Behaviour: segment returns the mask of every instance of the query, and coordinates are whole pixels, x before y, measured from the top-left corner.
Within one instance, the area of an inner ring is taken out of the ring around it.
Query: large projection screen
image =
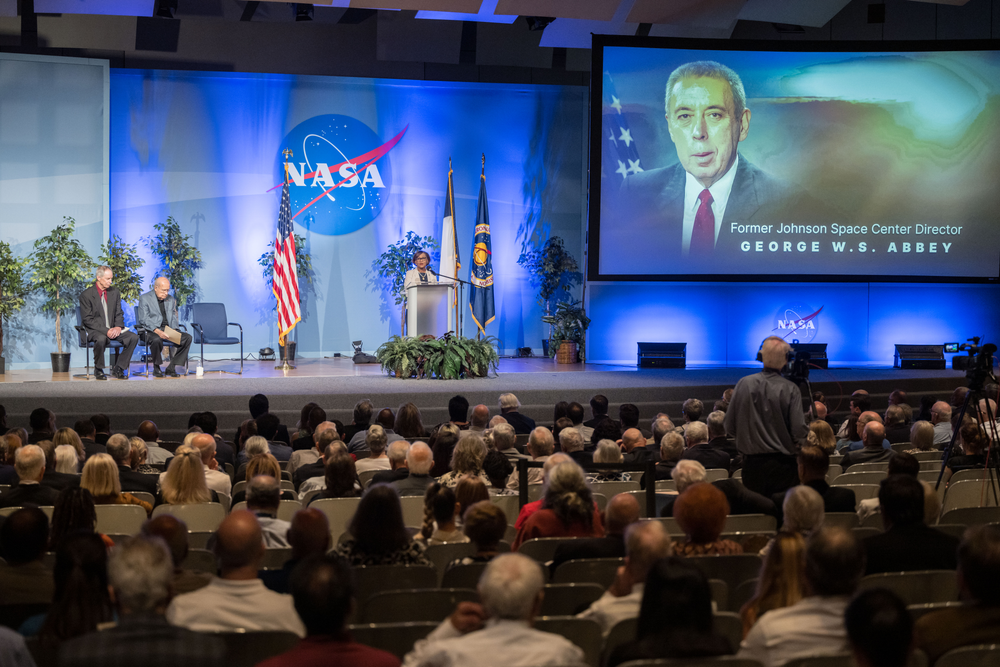
[[[962,50],[902,51],[885,44],[882,51],[780,51],[788,45],[752,44],[753,50],[731,43],[645,38],[595,37],[592,113],[589,277],[593,280],[727,280],[801,278],[816,280],[959,280],[996,281],[1000,267],[1000,53],[961,46]]]

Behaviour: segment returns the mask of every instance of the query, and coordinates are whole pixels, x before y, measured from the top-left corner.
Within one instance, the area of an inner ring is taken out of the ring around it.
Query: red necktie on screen
[[[714,250],[715,238],[715,220],[713,211],[711,206],[713,199],[708,189],[704,189],[698,197],[701,202],[695,216],[689,250],[691,254],[708,254]]]

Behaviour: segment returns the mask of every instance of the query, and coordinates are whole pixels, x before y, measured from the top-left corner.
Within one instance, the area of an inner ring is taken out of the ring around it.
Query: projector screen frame
[[[699,39],[664,37],[649,37],[593,34],[592,39],[590,102],[590,122],[587,242],[587,280],[611,282],[819,282],[884,283],[968,283],[991,284],[1000,283],[1000,256],[993,276],[937,276],[902,274],[815,274],[811,273],[781,274],[617,274],[600,272],[601,175],[602,171],[604,48],[616,47],[711,51],[739,51],[805,53],[852,53],[907,52],[911,53],[997,51],[995,40],[946,40],[931,42],[884,41],[804,42],[796,41]]]

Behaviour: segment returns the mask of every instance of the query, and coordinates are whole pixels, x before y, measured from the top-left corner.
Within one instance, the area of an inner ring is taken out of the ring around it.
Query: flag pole
[[[276,370],[288,371],[289,370],[294,370],[296,367],[288,363],[290,349],[286,336],[285,352],[285,356],[282,364],[275,367]],[[285,159],[284,164],[284,176],[285,182],[287,185],[288,177],[288,159],[293,156],[293,152],[288,147],[282,151],[282,153]],[[280,338],[280,323],[279,325],[279,340]],[[294,237],[293,235],[292,243],[294,244]],[[277,252],[277,247],[275,247],[275,252]]]

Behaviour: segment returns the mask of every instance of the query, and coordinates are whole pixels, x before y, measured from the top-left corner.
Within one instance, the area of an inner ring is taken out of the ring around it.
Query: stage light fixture
[[[314,13],[314,8],[312,4],[304,3],[295,3],[295,18],[296,22],[305,21],[313,21]]]
[[[522,347],[517,349],[517,358],[525,358],[532,357],[532,349],[529,347]]]
[[[173,19],[178,5],[178,0],[159,0],[157,4],[155,15],[158,18],[162,18]]]

